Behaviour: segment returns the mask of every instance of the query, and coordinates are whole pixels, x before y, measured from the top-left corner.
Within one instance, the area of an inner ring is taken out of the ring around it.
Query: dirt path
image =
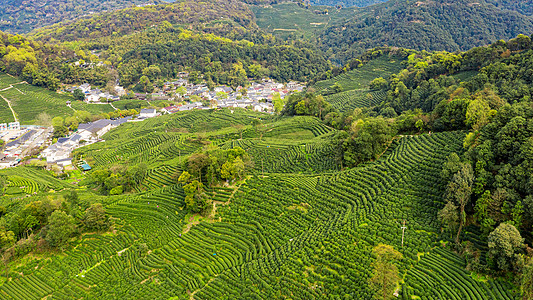
[[[10,109],[13,115],[15,122],[18,122],[18,120],[14,111],[9,100],[2,95],[0,95],[0,97],[1,97],[7,102]]]

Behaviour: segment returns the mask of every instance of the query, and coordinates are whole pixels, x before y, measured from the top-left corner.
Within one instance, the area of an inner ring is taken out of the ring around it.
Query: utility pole
[[[407,227],[405,225],[406,221],[404,219],[403,221],[403,226],[401,227],[402,231],[402,246],[403,248],[404,241],[404,237],[405,229],[407,229]]]

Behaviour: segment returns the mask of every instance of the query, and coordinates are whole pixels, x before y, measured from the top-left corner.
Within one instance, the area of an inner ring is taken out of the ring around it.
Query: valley
[[[533,300],[533,21],[528,1],[482,0],[443,1],[276,0],[150,1],[47,1],[0,1],[0,102],[0,299],[197,299],[411,299]]]

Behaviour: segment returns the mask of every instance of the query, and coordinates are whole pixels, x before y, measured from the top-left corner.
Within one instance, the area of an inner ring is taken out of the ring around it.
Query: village
[[[52,138],[53,128],[33,125],[22,126],[17,122],[6,124],[0,124],[0,138],[6,143],[4,150],[0,156],[0,169],[14,167],[20,164],[25,158],[38,156],[38,158],[31,158],[29,162],[39,162],[39,164],[47,166],[57,165],[61,168],[73,168],[72,163],[72,151],[79,147],[102,141],[101,137],[110,130],[126,122],[138,122],[148,118],[159,116],[155,109],[142,109],[135,119],[130,116],[113,120],[109,119],[102,119],[87,123],[79,124],[78,129],[68,137],[63,137],[59,138],[52,144]],[[78,166],[85,170],[91,169],[88,165]]]
[[[291,93],[296,92],[300,92],[304,89],[305,85],[295,82],[290,82],[285,85],[274,81],[270,79],[264,79],[259,82],[250,82],[249,87],[244,87],[240,86],[235,89],[225,85],[214,87],[211,91],[206,84],[192,84],[187,79],[189,73],[181,72],[178,79],[174,81],[166,81],[162,87],[153,86],[154,92],[150,93],[137,93],[133,94],[134,98],[140,100],[146,100],[148,105],[153,101],[165,101],[173,105],[157,108],[162,113],[172,113],[196,109],[229,108],[244,108],[264,112],[274,112],[275,101],[282,101]],[[81,90],[85,96],[84,101],[91,104],[102,103],[111,103],[119,100],[129,94],[123,87],[116,85],[113,93],[92,87],[86,83],[79,86],[71,86],[64,91],[72,93],[77,89]]]
[[[133,93],[135,99],[147,101],[146,108],[140,109],[139,115],[115,119],[101,119],[90,123],[79,124],[77,130],[67,137],[61,137],[52,142],[53,128],[30,125],[21,126],[18,122],[0,124],[0,137],[5,143],[4,149],[0,156],[0,169],[13,167],[23,163],[35,163],[50,167],[55,166],[74,169],[72,151],[77,148],[102,141],[101,137],[110,130],[126,122],[138,122],[161,115],[197,109],[236,108],[241,108],[270,113],[274,113],[277,100],[283,107],[284,99],[293,92],[301,92],[305,86],[299,83],[291,82],[284,84],[278,83],[270,79],[264,79],[259,82],[250,82],[249,86],[233,88],[224,85],[215,87],[211,89],[205,84],[193,84],[188,82],[188,72],[180,72],[178,80],[165,82],[162,87],[154,86],[154,93]],[[113,93],[92,87],[87,83],[77,86],[68,87],[63,91],[74,94],[78,89],[83,93],[81,98],[88,104],[95,104],[112,103],[129,94],[123,87],[119,86],[118,81]],[[90,166],[82,162],[78,167],[83,170],[90,170]],[[173,104],[169,106],[155,106],[156,102]],[[72,104],[68,100],[67,105]]]

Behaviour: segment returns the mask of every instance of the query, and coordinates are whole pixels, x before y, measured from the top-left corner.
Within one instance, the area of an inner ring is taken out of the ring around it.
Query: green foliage
[[[520,263],[520,253],[524,247],[524,240],[521,236],[519,231],[513,225],[506,223],[502,223],[492,232],[491,232],[488,238],[488,245],[489,249],[488,256],[494,264],[495,268],[506,271],[515,270],[520,268],[519,261]]]
[[[83,101],[85,98],[85,94],[80,90],[82,89],[75,89],[73,93],[73,96],[75,100]]]
[[[366,161],[377,159],[380,155],[384,153],[392,139],[394,135],[394,129],[389,121],[382,118],[372,118],[370,119],[358,120],[353,123],[349,135],[345,140],[343,145],[344,153],[344,160],[348,166],[354,166]]]
[[[530,33],[533,28],[533,19],[529,16],[525,16],[515,11],[510,11],[501,6],[494,6],[485,2],[472,6],[465,0],[448,3],[441,1],[430,2],[420,5],[405,1],[391,1],[358,10],[352,18],[329,27],[318,36],[324,50],[329,48],[334,59],[341,61],[361,53],[367,49],[382,45],[391,45],[411,49],[432,51],[437,50],[443,50],[452,51],[469,49],[474,46],[481,46],[499,39],[511,39],[519,32]],[[403,17],[399,20],[397,15],[401,12]],[[387,26],[393,22],[395,26]]]
[[[55,210],[50,216],[48,221],[49,225],[47,226],[45,240],[53,247],[62,248],[64,245],[75,231],[76,227],[73,217],[68,215],[64,212],[59,210]]]
[[[395,291],[396,287],[400,280],[399,272],[397,266],[393,263],[402,258],[402,254],[394,249],[391,245],[380,244],[373,248],[373,254],[377,257],[375,262],[373,264],[373,273],[369,280],[370,285],[376,290],[374,297],[376,299],[382,299],[384,300],[393,298],[393,292]]]
[[[528,299],[533,298],[533,262],[530,261],[524,268],[522,275],[521,289],[521,293],[523,297],[523,299]]]
[[[106,213],[104,207],[99,203],[93,203],[86,211],[83,220],[83,225],[89,230],[95,230],[100,231],[109,229],[110,223],[109,219]]]
[[[323,95],[307,94],[304,95],[300,94],[291,94],[288,99],[282,112],[282,115],[291,116],[299,115],[303,115],[314,116],[322,119],[330,112],[332,111],[332,107],[329,103],[325,101]]]

